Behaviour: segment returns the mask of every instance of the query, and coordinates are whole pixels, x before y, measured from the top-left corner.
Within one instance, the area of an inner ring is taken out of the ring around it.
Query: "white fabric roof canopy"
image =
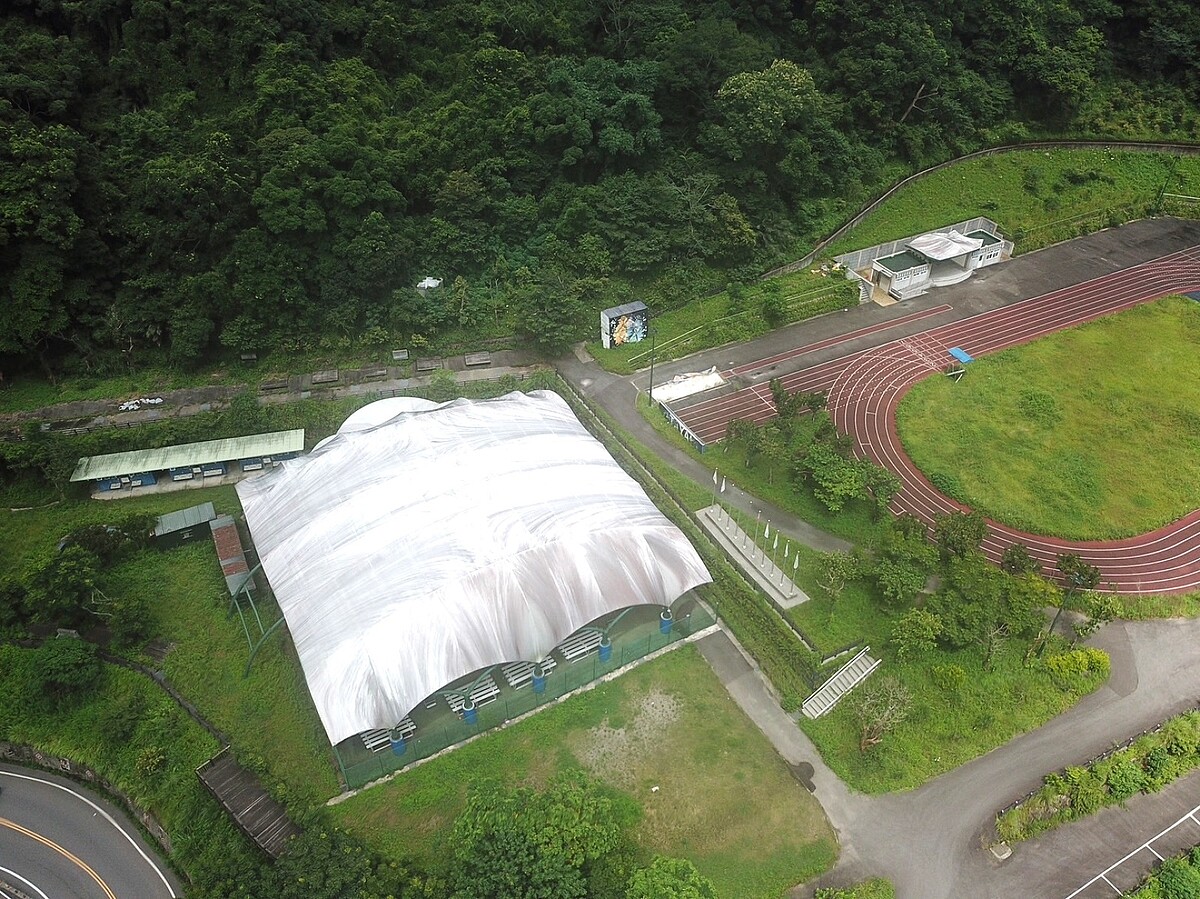
[[[290,629],[314,702],[332,743],[365,730],[390,727],[436,689],[482,667],[520,659],[538,660],[576,629],[606,613],[637,604],[666,604],[711,577],[692,547],[579,422],[563,400],[548,390],[485,401],[460,400],[425,411],[400,412],[371,428],[342,432],[309,454],[237,487],[259,555]]]
[[[916,237],[908,243],[908,247],[935,261],[948,260],[982,248],[983,243],[981,239],[968,237],[951,228],[949,232],[933,232]]]

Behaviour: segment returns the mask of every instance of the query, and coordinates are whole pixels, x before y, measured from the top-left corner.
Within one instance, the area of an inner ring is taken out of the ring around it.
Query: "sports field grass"
[[[935,376],[920,382],[903,400],[898,411],[898,429],[907,453],[937,487],[994,519],[1031,532],[1073,539],[1112,539],[1151,531],[1200,506],[1200,303],[1175,296],[975,361],[960,382]]]
[[[510,785],[543,785],[562,772],[581,769],[633,800],[642,809],[634,838],[645,852],[688,858],[715,884],[722,899],[776,898],[788,887],[831,866],[837,845],[816,799],[796,781],[764,737],[736,706],[695,648],[683,647],[531,718],[399,775],[331,808],[339,822],[389,855],[434,858],[445,851],[444,842],[472,781],[491,779]]]

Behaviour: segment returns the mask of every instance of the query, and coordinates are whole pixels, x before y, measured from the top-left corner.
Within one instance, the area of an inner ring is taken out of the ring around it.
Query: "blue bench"
[[[973,358],[967,353],[959,347],[951,347],[948,351],[951,356],[958,361],[964,364],[972,362]]]

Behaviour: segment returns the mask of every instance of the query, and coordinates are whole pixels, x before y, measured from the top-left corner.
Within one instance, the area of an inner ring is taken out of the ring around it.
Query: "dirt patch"
[[[678,719],[683,703],[676,697],[655,688],[639,697],[631,700],[632,721],[626,726],[614,727],[607,721],[588,730],[576,755],[589,773],[617,787],[630,788],[635,785],[637,765],[661,739],[672,724]]]

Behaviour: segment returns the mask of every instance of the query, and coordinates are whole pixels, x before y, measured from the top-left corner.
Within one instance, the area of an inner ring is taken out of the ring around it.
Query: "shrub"
[[[144,777],[149,777],[161,771],[166,761],[166,753],[161,747],[154,745],[146,747],[139,753],[135,764],[138,774]]]
[[[1087,769],[1083,769],[1084,775],[1072,785],[1070,794],[1071,806],[1075,818],[1083,817],[1091,814],[1098,810],[1106,804],[1107,795],[1104,782],[1092,772]]]
[[[1075,683],[1091,674],[1107,675],[1109,671],[1109,658],[1103,651],[1091,647],[1087,647],[1047,657],[1044,663],[1047,670],[1057,685],[1064,689],[1070,689]]]
[[[47,641],[35,654],[33,663],[44,692],[51,698],[60,702],[82,695],[95,689],[102,673],[102,669],[95,646],[78,639],[58,638]]]
[[[1143,789],[1148,792],[1157,791],[1174,777],[1174,768],[1171,757],[1164,746],[1156,746],[1147,753],[1143,762],[1146,777],[1146,781]]]
[[[954,664],[934,665],[931,670],[931,676],[934,683],[942,690],[949,693],[957,693],[966,682],[966,672],[961,666]]]
[[[1155,876],[1158,883],[1160,895],[1165,899],[1194,899],[1200,895],[1200,870],[1181,858],[1172,858],[1163,861]]]
[[[1110,795],[1119,802],[1123,801],[1138,792],[1142,791],[1146,784],[1146,773],[1130,758],[1118,758],[1111,766],[1107,774],[1106,781]]]
[[[1168,721],[1162,730],[1163,744],[1170,755],[1179,757],[1188,756],[1195,754],[1200,743],[1200,733],[1197,726],[1200,722],[1200,713],[1194,712]]]

